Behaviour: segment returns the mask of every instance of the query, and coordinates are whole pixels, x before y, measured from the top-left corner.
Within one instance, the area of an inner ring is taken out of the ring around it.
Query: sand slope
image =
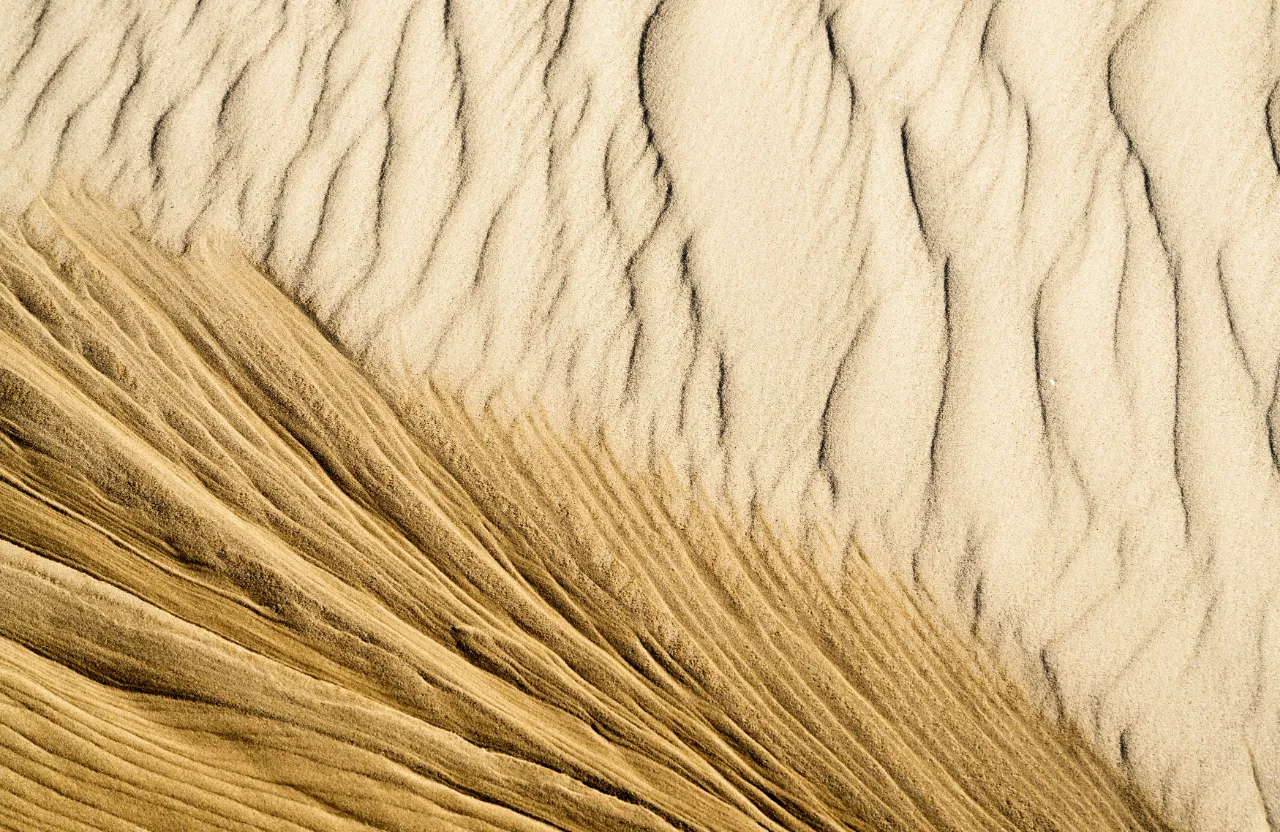
[[[753,502],[794,520],[826,523],[886,573],[902,576],[997,646],[1031,691],[1083,727],[1097,747],[1175,817],[1203,830],[1264,830],[1280,801],[1280,614],[1276,614],[1277,467],[1276,182],[1276,17],[1271,3],[1228,0],[776,3],[714,0],[511,2],[1,2],[0,201],[17,212],[59,171],[80,177],[119,204],[136,206],[161,242],[180,248],[210,228],[227,228],[347,347],[374,362],[407,360],[477,407],[508,387],[512,402],[542,402],[556,428],[605,426],[626,459],[697,474],[718,501],[743,513]]]
[[[1154,830],[1166,828],[1127,791],[1121,775],[1002,680],[989,654],[956,637],[859,558],[833,586],[821,581],[810,552],[761,521],[745,536],[667,480],[625,474],[606,450],[557,442],[534,420],[500,431],[491,419],[472,420],[450,401],[408,390],[387,400],[268,281],[242,260],[167,259],[82,206],[69,224],[61,261],[14,240],[0,247],[0,671],[0,823],[16,829],[187,829]]]

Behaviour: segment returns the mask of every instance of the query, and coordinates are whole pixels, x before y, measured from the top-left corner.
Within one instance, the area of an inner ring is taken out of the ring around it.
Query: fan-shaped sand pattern
[[[834,584],[819,579],[810,551],[757,517],[748,531],[731,527],[672,479],[626,473],[602,445],[563,444],[532,419],[469,418],[457,405],[388,378],[370,381],[247,261],[203,247],[180,259],[160,253],[103,208],[83,200],[60,212],[61,235],[44,247],[7,235],[0,249],[0,577],[0,815],[8,829],[670,829],[1065,830],[1164,829],[1107,764],[1005,682],[986,652],[941,626],[902,589],[855,557]]]

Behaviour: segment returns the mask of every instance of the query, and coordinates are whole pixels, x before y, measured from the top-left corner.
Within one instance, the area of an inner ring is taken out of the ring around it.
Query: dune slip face
[[[812,547],[758,515],[746,527],[727,520],[676,476],[630,472],[602,442],[558,440],[539,415],[471,417],[450,397],[394,374],[365,375],[248,260],[203,243],[181,258],[160,252],[114,211],[81,197],[56,207],[57,236],[35,246],[13,228],[0,239],[0,778],[0,825],[10,829],[1009,830],[1169,830],[1079,736],[1029,702],[977,640],[961,638],[896,582],[853,557],[838,578],[820,576]]]

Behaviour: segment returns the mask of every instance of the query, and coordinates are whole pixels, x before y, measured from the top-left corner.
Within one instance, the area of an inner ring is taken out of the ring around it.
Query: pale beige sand
[[[286,298],[244,260],[163,257],[91,207],[72,207],[59,259],[12,239],[0,239],[0,723],[0,826],[16,829],[194,829],[833,830],[1156,830],[1165,828],[1128,790],[1118,772],[1001,678],[990,656],[951,633],[858,557],[830,587],[812,565],[812,553],[759,519],[745,536],[668,478],[626,474],[601,446],[555,441],[535,418],[504,431],[491,419],[470,420],[456,404],[405,386],[386,400]]]
[[[160,240],[179,249],[208,229],[228,229],[347,347],[376,365],[404,359],[477,407],[507,388],[517,404],[541,401],[555,427],[606,428],[625,459],[651,467],[668,458],[740,514],[754,503],[797,522],[831,523],[838,539],[863,552],[882,572],[904,578],[994,645],[1028,690],[1084,731],[1098,749],[1176,819],[1200,830],[1260,830],[1280,824],[1280,635],[1276,434],[1280,332],[1277,328],[1277,19],[1271,2],[1226,0],[849,0],[845,3],[708,0],[117,2],[0,0],[0,203],[17,213],[60,171],[139,211]]]

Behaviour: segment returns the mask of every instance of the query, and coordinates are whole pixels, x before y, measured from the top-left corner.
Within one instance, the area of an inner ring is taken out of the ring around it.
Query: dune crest
[[[902,588],[853,557],[833,587],[818,576],[814,550],[761,518],[736,529],[674,478],[627,472],[602,443],[562,442],[537,419],[470,418],[451,398],[388,378],[369,379],[246,259],[204,244],[181,258],[160,252],[112,210],[80,198],[57,207],[58,239],[37,247],[13,232],[0,241],[0,738],[0,825],[17,829],[636,829],[1097,830],[1167,828],[1077,736],[1048,718],[1008,682],[982,647],[941,626]]]

